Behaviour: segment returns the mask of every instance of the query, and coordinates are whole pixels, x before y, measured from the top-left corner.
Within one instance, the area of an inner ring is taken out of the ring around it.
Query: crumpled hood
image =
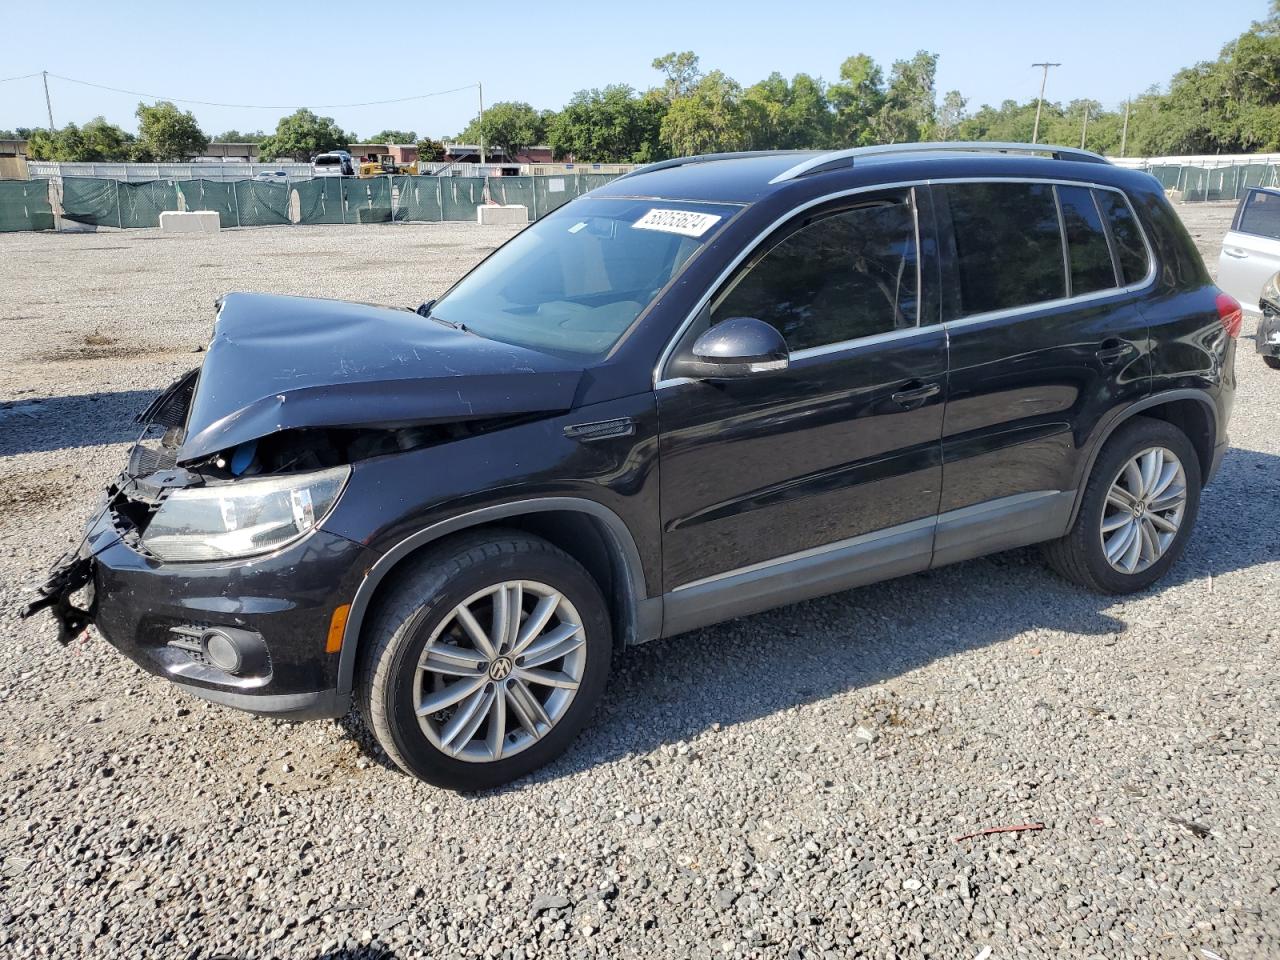
[[[189,412],[186,434],[177,459],[188,464],[239,444],[287,429],[315,427],[393,427],[570,410],[583,370],[562,359],[449,328],[410,311],[333,300],[236,293],[223,298]]]

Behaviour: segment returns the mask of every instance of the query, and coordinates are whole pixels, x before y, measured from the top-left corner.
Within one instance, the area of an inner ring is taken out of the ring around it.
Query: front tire
[[[1202,483],[1199,459],[1192,443],[1180,429],[1165,421],[1139,416],[1121,425],[1107,441],[1093,466],[1075,522],[1064,537],[1046,544],[1043,550],[1051,567],[1067,579],[1100,593],[1124,594],[1142,590],[1161,578],[1180,556],[1196,520]]]
[[[515,531],[490,531],[459,537],[429,552],[397,577],[380,604],[366,639],[357,699],[367,725],[388,755],[405,771],[432,784],[454,790],[479,790],[501,785],[533,771],[561,755],[589,719],[606,686],[613,642],[607,608],[598,585],[579,563],[547,541]]]
[[[1276,370],[1280,370],[1280,356],[1267,355],[1263,355],[1264,363],[1271,368]]]

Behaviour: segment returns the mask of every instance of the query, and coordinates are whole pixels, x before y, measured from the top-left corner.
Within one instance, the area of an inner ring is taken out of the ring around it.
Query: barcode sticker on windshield
[[[720,220],[722,216],[690,211],[654,208],[649,210],[645,215],[633,224],[633,228],[659,231],[699,238]]]

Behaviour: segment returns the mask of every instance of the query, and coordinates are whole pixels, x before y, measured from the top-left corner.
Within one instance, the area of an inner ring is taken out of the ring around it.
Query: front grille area
[[[127,471],[130,476],[139,477],[162,470],[172,469],[176,466],[178,449],[180,445],[181,431],[177,428],[165,428],[158,424],[152,424],[146,428],[131,451]]]

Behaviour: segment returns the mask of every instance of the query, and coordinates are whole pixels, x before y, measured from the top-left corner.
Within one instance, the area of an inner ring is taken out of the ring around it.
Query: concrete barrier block
[[[477,206],[477,215],[478,223],[485,225],[513,225],[522,226],[528,224],[528,208],[524,205],[494,205],[490,204]]]
[[[161,231],[165,233],[217,233],[220,229],[220,217],[217,211],[166,211],[159,214],[159,226]]]

